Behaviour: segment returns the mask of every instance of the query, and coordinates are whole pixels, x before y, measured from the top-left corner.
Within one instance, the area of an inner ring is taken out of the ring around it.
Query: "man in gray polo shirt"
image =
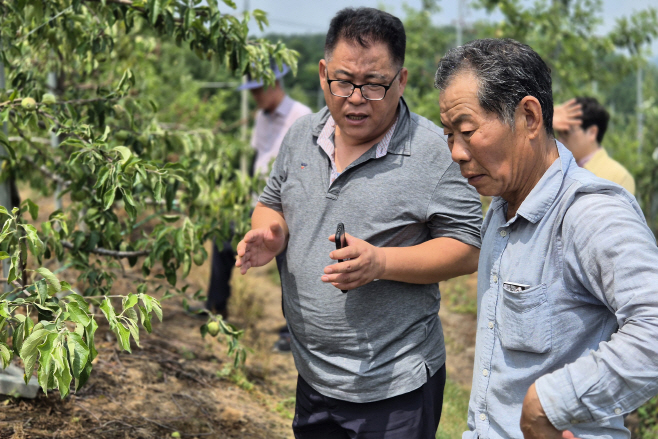
[[[445,378],[445,351],[440,321],[438,281],[473,272],[479,255],[481,214],[479,197],[461,176],[438,126],[410,111],[402,98],[408,71],[404,68],[405,32],[399,19],[377,9],[363,8],[341,10],[332,20],[325,44],[325,58],[319,62],[319,76],[328,106],[318,113],[300,118],[286,135],[266,187],[252,216],[252,229],[238,245],[238,265],[243,274],[251,267],[264,265],[287,248],[281,267],[284,310],[291,332],[292,350],[299,376],[293,429],[297,438],[434,438],[440,416]],[[333,234],[341,221],[348,231],[346,248],[334,251]]]

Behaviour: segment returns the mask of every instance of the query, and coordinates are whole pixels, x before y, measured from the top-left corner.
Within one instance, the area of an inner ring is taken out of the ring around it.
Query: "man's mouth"
[[[358,121],[365,119],[368,116],[364,115],[348,115],[346,116],[349,120]]]

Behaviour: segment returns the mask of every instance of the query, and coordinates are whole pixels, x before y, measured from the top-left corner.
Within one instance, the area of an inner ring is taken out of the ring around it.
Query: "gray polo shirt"
[[[286,135],[260,202],[284,215],[290,232],[288,246],[281,265],[284,310],[291,333],[293,357],[300,375],[316,390],[326,396],[353,402],[372,402],[409,392],[419,387],[445,363],[445,350],[441,325],[438,316],[440,296],[437,284],[413,284],[383,280],[375,281],[344,294],[336,288],[321,281],[324,267],[335,262],[328,255],[336,246],[327,238],[335,232],[338,223],[343,222],[348,233],[379,247],[398,247],[413,246],[438,237],[450,237],[479,248],[482,216],[479,196],[461,175],[458,166],[452,162],[446,140],[438,127],[426,119],[410,112],[401,99],[398,122],[385,156],[376,159],[376,145],[351,164],[330,184],[330,159],[316,141],[329,116],[328,108],[298,119]]]

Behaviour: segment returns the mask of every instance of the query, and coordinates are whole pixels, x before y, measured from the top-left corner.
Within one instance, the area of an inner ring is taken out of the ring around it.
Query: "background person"
[[[441,117],[455,163],[481,195],[494,196],[482,226],[482,246],[478,269],[478,315],[473,380],[468,416],[468,430],[462,439],[556,439],[565,437],[629,439],[623,417],[658,393],[658,246],[634,197],[620,187],[578,167],[571,152],[553,138],[551,77],[549,68],[531,48],[515,40],[477,40],[449,51],[439,63],[435,81],[440,94]]]
[[[272,62],[272,67],[276,80],[274,86],[265,87],[263,81],[251,80],[239,86],[238,90],[249,89],[258,107],[251,139],[251,145],[256,151],[252,173],[266,175],[269,170],[270,163],[275,159],[280,149],[283,138],[290,127],[299,117],[311,113],[310,108],[290,98],[283,89],[282,79],[289,71],[289,67],[285,63],[280,71],[276,64]],[[207,297],[206,308],[227,318],[227,303],[231,293],[230,281],[232,271],[235,265],[235,254],[230,241],[223,242],[220,248],[214,243],[212,256],[211,277]],[[280,332],[280,338],[275,345],[275,350],[290,351],[290,342],[286,326]]]
[[[331,21],[325,44],[325,58],[319,62],[319,75],[327,106],[318,113],[299,119],[287,133],[267,184],[252,217],[252,229],[238,245],[238,265],[243,275],[249,268],[263,265],[286,249],[281,266],[284,309],[292,337],[292,352],[299,373],[293,429],[296,438],[434,438],[440,418],[445,380],[445,351],[440,321],[438,281],[474,271],[480,243],[481,208],[478,195],[459,174],[458,166],[451,162],[445,139],[433,123],[409,111],[402,97],[408,73],[404,66],[406,36],[399,18],[372,8],[347,9],[340,11]],[[348,247],[337,251],[331,240],[339,222],[346,224]]]
[[[601,145],[609,122],[610,116],[604,107],[593,97],[579,97],[555,107],[554,126],[557,138],[562,143],[570,150],[579,166],[583,167],[598,176],[618,184],[627,190],[635,196],[635,182],[633,177],[623,165],[611,158]],[[569,112],[578,111],[580,114],[569,119]]]

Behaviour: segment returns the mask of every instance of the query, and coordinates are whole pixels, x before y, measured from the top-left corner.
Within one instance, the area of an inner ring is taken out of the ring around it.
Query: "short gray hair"
[[[553,135],[552,119],[553,115],[552,83],[550,69],[538,54],[529,46],[510,39],[479,39],[449,50],[439,63],[435,78],[435,87],[443,91],[458,73],[472,72],[478,80],[478,97],[480,106],[486,111],[496,114],[501,121],[514,128],[514,117],[517,106],[524,97],[531,96],[537,98],[541,106],[543,120],[545,129],[549,136]]]

